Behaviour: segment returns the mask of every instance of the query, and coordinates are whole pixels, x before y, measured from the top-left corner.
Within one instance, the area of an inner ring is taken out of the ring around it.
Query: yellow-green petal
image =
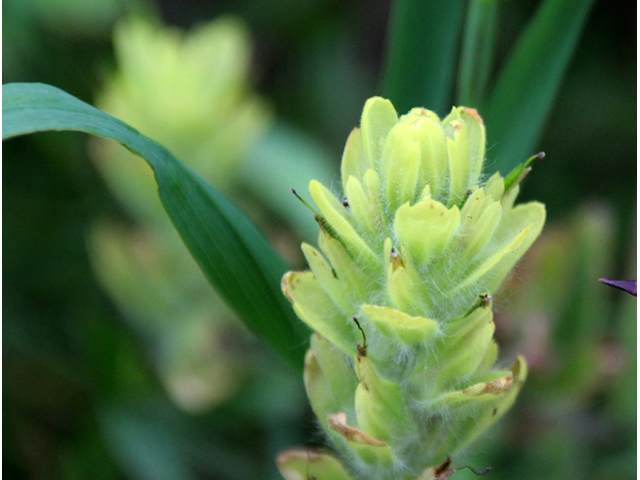
[[[378,202],[373,203],[365,192],[362,185],[359,180],[352,176],[350,176],[346,183],[346,187],[345,191],[351,212],[361,229],[367,234],[372,236],[376,235],[376,231],[378,223],[378,217],[380,213],[378,206]]]
[[[355,230],[345,217],[346,213],[344,206],[335,198],[327,188],[317,181],[313,180],[309,186],[309,191],[314,201],[320,210],[326,220],[338,235],[340,240],[345,244],[353,256],[357,258],[362,258],[366,265],[371,267],[375,266],[378,262],[377,256]]]
[[[502,197],[504,193],[504,187],[505,189],[504,181],[499,172],[497,172],[491,176],[485,185],[484,189],[487,195],[491,195],[495,201],[499,201]]]
[[[423,115],[420,119],[411,123],[413,139],[419,142],[421,154],[420,159],[419,179],[418,181],[419,185],[430,185],[434,197],[440,199],[445,193],[447,178],[448,165],[446,144],[444,130],[438,119]]]
[[[314,248],[303,242],[302,249],[308,264],[316,278],[325,292],[329,294],[337,305],[348,315],[352,310],[353,304],[349,297],[349,292],[345,290],[340,281],[338,280],[337,275],[331,266],[321,253]]]
[[[467,126],[462,120],[454,120],[447,126],[451,131],[451,136],[447,136],[446,140],[450,182],[449,195],[449,205],[454,204],[459,204],[467,195],[470,173],[469,154],[470,156]]]
[[[352,410],[356,388],[359,383],[353,368],[346,355],[325,338],[316,333],[312,335],[310,352],[312,355],[307,357],[307,362],[305,366],[305,383],[310,400],[313,393],[317,398],[312,402],[314,411],[320,420],[326,424],[327,416],[339,412]],[[315,389],[317,385],[323,389],[322,393],[308,391],[311,389]],[[326,399],[323,395],[327,395]]]
[[[377,172],[373,169],[369,169],[365,173],[363,181],[363,188],[368,198],[376,220],[375,221],[378,232],[382,231],[387,225],[386,217],[384,213],[384,206],[382,202],[382,190],[380,178]]]
[[[461,240],[462,248],[460,252],[459,263],[470,263],[488,243],[492,240],[494,233],[498,227],[502,217],[502,208],[500,202],[496,201],[488,202],[484,201],[483,208],[472,212],[463,210],[461,213],[461,232],[462,236]],[[478,200],[482,196],[473,194],[467,201],[467,204],[472,204]],[[473,219],[468,218],[471,215],[475,215]],[[481,188],[478,192],[482,192]]]
[[[318,239],[319,247],[329,261],[335,273],[352,302],[361,302],[366,294],[379,280],[369,274],[352,258],[339,241],[333,238],[326,232],[321,229]]]
[[[476,109],[463,107],[459,107],[460,115],[461,119],[465,122],[468,132],[470,171],[469,184],[469,188],[476,185],[479,181],[483,166],[485,154],[486,140],[486,132],[484,124]]]
[[[495,330],[495,324],[491,322],[479,329],[478,333],[465,337],[457,343],[457,348],[446,361],[447,362],[441,374],[441,384],[445,384],[453,379],[469,375],[477,369],[483,359],[492,340],[493,334]]]
[[[420,162],[420,144],[413,141],[410,126],[402,124],[396,124],[389,133],[383,151],[382,161],[380,169],[385,180],[385,187],[386,207],[388,211],[393,212],[402,204],[414,199],[416,192]]]
[[[419,316],[412,316],[398,310],[384,306],[368,305],[363,305],[361,309],[366,318],[383,334],[393,340],[399,340],[408,345],[422,344],[433,336],[438,331],[438,325],[436,321]]]
[[[325,373],[320,366],[313,350],[308,350],[305,359],[305,363],[303,379],[307,395],[314,413],[322,425],[325,429],[329,428],[327,420],[328,415],[340,410],[340,403],[338,398],[334,395]]]
[[[343,191],[346,191],[347,180],[352,176],[361,181],[365,172],[372,167],[369,158],[366,154],[364,148],[361,131],[359,128],[355,128],[348,137],[342,157],[341,170],[341,175],[343,187]]]
[[[291,303],[297,315],[312,329],[318,332],[328,339],[346,353],[355,356],[357,351],[357,342],[353,325],[350,317],[337,307],[331,298],[322,288],[315,276],[310,272],[290,272],[283,277],[282,284],[282,290]]]
[[[502,260],[506,260],[503,265],[510,264],[509,270],[514,265],[519,258],[518,254],[520,245],[521,247],[531,232],[531,226],[528,226],[518,233],[507,245],[501,246],[499,250],[491,255],[472,271],[464,280],[457,283],[450,294],[454,294],[459,291],[466,288],[475,283],[478,284],[485,276],[492,275],[497,279],[501,274],[503,269],[498,269],[497,266]],[[484,289],[484,285],[477,288],[479,292]]]
[[[398,117],[394,107],[389,100],[384,99],[380,97],[373,97],[366,101],[361,118],[361,127],[364,149],[372,165],[377,167],[381,159],[385,141],[388,134],[391,129],[398,121]]]
[[[403,429],[406,436],[414,429],[403,400],[403,396],[399,385],[384,378],[379,374],[371,360],[366,357],[361,357],[356,362],[356,372],[360,381],[356,393],[355,400],[356,414],[359,428],[370,435],[388,443]]]
[[[441,203],[431,199],[427,199],[413,206],[406,203],[399,208],[396,213],[394,226],[395,232],[400,242],[404,245],[414,261],[419,265],[425,264],[434,256],[441,255],[454,234],[457,230],[460,223],[460,213],[456,205],[449,210]]]

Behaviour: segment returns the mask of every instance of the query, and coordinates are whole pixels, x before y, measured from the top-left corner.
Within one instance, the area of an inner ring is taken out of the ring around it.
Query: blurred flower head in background
[[[160,142],[209,182],[225,192],[232,188],[243,157],[269,124],[271,115],[265,101],[251,91],[249,80],[251,45],[247,26],[237,17],[224,17],[184,32],[141,17],[129,17],[115,26],[114,37],[116,70],[97,94],[96,106],[131,125],[147,136]],[[99,142],[100,147],[96,149],[96,162],[112,189],[125,207],[143,219],[164,218],[151,177],[138,172],[147,168],[118,146],[108,142]]]
[[[91,233],[92,259],[98,277],[132,326],[145,339],[160,377],[174,401],[188,410],[199,411],[207,409],[232,395],[245,377],[248,366],[242,354],[247,347],[248,337],[234,315],[212,291],[167,218],[158,198],[151,170],[132,154],[113,142],[96,139],[92,145],[93,158],[111,189],[135,220],[133,225],[123,226],[112,220],[99,221]],[[242,162],[251,146],[270,124],[270,114],[265,102],[251,91],[249,80],[251,45],[247,27],[239,18],[225,17],[184,32],[141,17],[130,17],[117,24],[114,33],[116,70],[97,94],[97,106],[160,142],[208,181],[227,192],[233,191]]]

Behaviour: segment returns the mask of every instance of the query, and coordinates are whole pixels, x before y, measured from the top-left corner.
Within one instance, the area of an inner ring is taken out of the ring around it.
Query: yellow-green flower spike
[[[399,118],[390,101],[376,97],[366,101],[360,126],[350,134],[344,152],[341,172],[344,195],[336,196],[315,180],[308,189],[319,210],[319,250],[305,244],[302,248],[312,271],[287,273],[281,287],[300,318],[315,331],[305,363],[305,384],[314,412],[341,460],[323,454],[294,454],[280,468],[286,478],[303,478],[308,467],[320,478],[393,479],[448,478],[457,469],[449,467],[448,459],[472,442],[508,410],[526,378],[526,362],[519,356],[511,368],[496,366],[498,352],[491,300],[502,281],[540,233],[546,216],[542,203],[514,205],[528,161],[505,180],[498,172],[483,183],[482,171],[486,139],[484,123],[475,110],[457,106],[442,120],[433,112],[417,107]]]

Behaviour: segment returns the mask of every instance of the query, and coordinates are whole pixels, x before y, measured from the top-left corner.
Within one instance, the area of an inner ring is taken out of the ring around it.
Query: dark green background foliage
[[[103,478],[162,479],[232,479],[279,478],[272,461],[279,450],[298,444],[322,443],[300,388],[289,388],[296,373],[255,340],[231,346],[255,365],[246,384],[235,397],[205,414],[190,415],[172,405],[151,368],[148,350],[95,280],[87,251],[87,231],[96,218],[114,216],[130,221],[89,161],[86,135],[63,132],[17,138],[3,144],[4,162],[3,468],[10,478],[60,479]],[[636,2],[594,2],[584,30],[549,114],[533,119],[528,110],[512,112],[513,122],[491,99],[508,103],[509,89],[496,80],[519,36],[541,1],[498,2],[496,14],[495,48],[486,73],[489,96],[473,92],[461,95],[487,120],[489,141],[486,171],[506,170],[540,149],[548,154],[525,180],[522,198],[545,201],[553,231],[565,232],[560,254],[524,263],[496,303],[499,317],[498,336],[508,353],[524,347],[543,352],[544,361],[533,363],[531,376],[514,410],[474,451],[455,459],[454,465],[494,466],[494,478],[566,479],[635,477],[635,335],[635,300],[593,282],[598,276],[635,277],[636,207]],[[447,64],[447,58],[431,58],[413,70],[410,56],[382,74],[391,6],[387,1],[252,0],[216,2],[160,0],[156,5],[166,23],[186,28],[224,13],[236,13],[249,23],[254,40],[253,81],[260,93],[271,101],[278,117],[311,134],[334,155],[336,175],[342,148],[350,130],[357,125],[365,98],[388,91],[407,110],[417,95],[441,115],[464,89],[465,72],[450,65],[449,76],[430,75],[429,60],[435,69]],[[112,63],[111,28],[126,11],[125,2],[37,1],[4,1],[3,82],[40,82],[52,84],[91,104]],[[543,125],[539,141],[513,160],[503,142],[492,142],[492,124],[505,131],[516,124],[512,139],[517,148],[519,129]],[[448,37],[450,51],[459,53],[467,3],[455,1],[446,12],[430,7],[458,27]],[[552,317],[546,349],[521,340],[540,311]],[[522,84],[539,85],[538,71],[530,63],[509,73]],[[585,225],[590,212],[603,221],[603,232],[591,233]],[[566,26],[560,22],[547,32],[552,42]],[[419,87],[423,76],[433,83],[422,98]],[[509,296],[510,287],[538,308]],[[282,224],[275,212],[271,223]]]

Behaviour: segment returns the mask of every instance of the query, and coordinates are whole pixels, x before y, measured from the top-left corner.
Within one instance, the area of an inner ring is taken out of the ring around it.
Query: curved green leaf
[[[496,171],[509,171],[533,153],[566,71],[594,1],[590,0],[545,0],[521,36],[515,49],[504,66],[482,115],[487,126],[488,144],[493,146],[489,152],[496,162]]]
[[[173,156],[158,143],[144,136],[123,122],[52,86],[35,84],[3,84],[3,139],[40,131],[53,130],[75,130],[115,140],[134,153],[144,158],[154,171],[161,199],[165,209],[186,245],[206,276],[225,300],[240,316],[249,328],[298,369],[302,370],[304,349],[310,336],[295,316],[288,302],[280,292],[280,280],[288,267],[246,217],[196,174]]]

